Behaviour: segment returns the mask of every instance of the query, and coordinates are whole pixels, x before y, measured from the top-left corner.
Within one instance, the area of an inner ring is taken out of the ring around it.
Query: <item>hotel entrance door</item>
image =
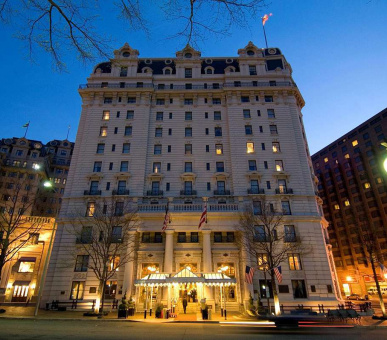
[[[14,302],[26,302],[27,300],[29,285],[15,285],[14,288],[12,299],[11,301]]]

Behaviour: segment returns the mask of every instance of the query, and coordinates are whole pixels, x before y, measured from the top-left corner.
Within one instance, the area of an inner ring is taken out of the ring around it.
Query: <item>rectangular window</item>
[[[165,105],[165,99],[156,99],[156,105]]]
[[[102,137],[106,137],[107,135],[107,129],[109,128],[105,127],[101,127],[100,130],[100,136]]]
[[[185,130],[185,137],[192,137],[192,128],[190,128],[186,127]]]
[[[163,121],[163,112],[157,112],[156,115],[156,121]]]
[[[250,160],[248,161],[249,167],[249,171],[255,171],[257,170],[256,161],[254,160]]]
[[[142,243],[149,243],[151,242],[150,233],[151,232],[143,232],[142,235]]]
[[[93,202],[89,202],[87,203],[86,216],[89,217],[90,217],[94,215],[95,209],[95,203]]]
[[[222,241],[222,232],[214,232],[214,242],[217,243],[221,243]]]
[[[278,142],[272,142],[272,147],[273,153],[279,153],[280,151],[280,143]]]
[[[193,168],[192,167],[192,162],[185,162],[185,172],[192,172]]]
[[[290,205],[289,201],[281,201],[282,210],[284,215],[291,215],[291,212]]]
[[[243,117],[246,119],[251,118],[250,110],[246,109],[244,110],[243,111]]]
[[[92,226],[83,226],[79,237],[77,237],[77,243],[84,244],[90,244],[92,241],[93,231]]]
[[[192,68],[185,68],[185,78],[192,78]]]
[[[284,171],[283,161],[281,160],[275,160],[275,167],[276,171]]]
[[[250,102],[250,100],[249,96],[241,96],[241,102],[244,103]]]
[[[225,181],[217,181],[217,194],[220,195],[224,195],[226,194],[225,185]]]
[[[36,258],[21,258],[18,270],[18,273],[33,273],[34,271]],[[2,238],[4,237],[0,237],[0,241]]]
[[[112,102],[112,97],[105,97],[104,100],[104,104],[111,104]]]
[[[212,100],[212,104],[215,105],[220,105],[221,103],[221,99],[219,98],[213,98]]]
[[[184,99],[184,105],[193,105],[193,99]]]
[[[129,152],[130,154],[130,143],[125,143],[123,144],[122,153],[128,154]]]
[[[211,183],[209,182],[207,182],[207,191],[210,191],[211,189]]]
[[[254,143],[252,142],[247,142],[246,145],[247,153],[254,153]]]
[[[81,300],[83,299],[85,283],[84,281],[73,281],[72,284],[70,298],[70,300]]]
[[[102,168],[102,162],[98,161],[99,162],[94,162],[93,172],[101,172]]]
[[[160,128],[156,128],[155,131],[155,137],[162,137],[162,130],[164,129]]]
[[[185,144],[185,154],[192,154],[192,144]]]
[[[97,149],[96,153],[99,154],[103,154],[104,152],[105,145],[104,143],[100,143],[97,145]]]
[[[161,243],[163,242],[162,233],[160,232],[155,232],[154,239],[154,243]]]
[[[186,243],[186,232],[178,232],[178,238],[177,242],[180,243]]]
[[[115,146],[117,145],[113,144],[112,143],[112,147],[111,151],[114,152],[115,152]]]
[[[271,135],[275,135],[278,134],[277,127],[276,125],[270,125],[270,131]]]
[[[206,145],[206,152],[209,152],[209,145]]]
[[[167,171],[170,171],[171,169],[171,163],[167,163]]]
[[[115,127],[114,130],[114,134],[117,134],[118,132],[118,127]]]
[[[265,229],[266,228],[262,225],[257,225],[259,226],[254,226],[254,241],[257,242],[268,242],[267,237]]]
[[[294,225],[285,225],[284,228],[284,241],[287,242],[296,242],[297,240],[296,234],[295,227]]]
[[[189,242],[194,243],[198,243],[199,241],[199,233],[197,232],[191,232],[191,241]]]
[[[120,72],[120,77],[126,77],[128,72],[128,67],[121,67]]]
[[[128,97],[127,103],[128,102],[129,104],[133,104],[136,103],[136,98],[134,97]]]
[[[226,237],[226,242],[234,242],[235,240],[234,232],[227,232]]]
[[[224,162],[216,162],[216,172],[224,172]]]
[[[268,118],[275,118],[275,114],[274,109],[267,109]]]
[[[215,134],[216,137],[222,136],[222,128],[220,127],[216,127],[214,128]]]
[[[221,120],[221,112],[219,111],[215,111],[214,114],[214,120]]]
[[[171,111],[169,114],[169,119],[172,119],[173,115],[173,113]]]
[[[215,147],[216,154],[219,155],[223,154],[223,145],[221,144],[216,144]]]
[[[206,170],[209,171],[210,169],[210,163],[206,163]]]
[[[132,134],[132,126],[126,126],[125,129],[124,135],[127,136],[131,136]]]
[[[307,298],[306,288],[305,281],[303,280],[291,280],[292,284],[293,291],[293,295],[295,299],[298,298]]]
[[[290,254],[288,255],[289,269],[292,270],[301,270],[302,268],[301,262],[300,259],[300,255],[298,254]]]
[[[187,195],[192,195],[192,181],[185,181],[184,184],[184,194]]]
[[[160,173],[161,171],[161,162],[154,162],[153,165],[153,173]]]
[[[252,126],[250,125],[245,125],[245,134],[248,135],[252,135],[253,131],[252,130]]]
[[[87,272],[88,269],[89,257],[88,255],[77,255],[76,262],[74,270],[74,272]]]
[[[185,112],[185,120],[187,121],[191,121],[192,119],[192,112]]]
[[[127,172],[128,170],[128,161],[121,161],[120,170],[120,172]]]
[[[162,153],[162,145],[158,144],[154,145],[154,154],[157,155],[161,155]]]
[[[253,214],[256,215],[261,215],[262,213],[262,206],[261,201],[253,201]]]
[[[111,162],[109,164],[109,170],[113,170],[113,166],[114,164],[115,163]]]
[[[256,66],[254,65],[249,65],[249,74],[252,75],[257,75]]]
[[[166,191],[170,191],[170,183],[166,183]]]
[[[265,96],[264,98],[265,102],[273,102],[273,96]]]
[[[265,143],[261,143],[261,146],[262,150],[265,150]]]
[[[128,110],[127,112],[126,119],[130,119],[130,120],[134,119],[134,111],[132,110]]]
[[[112,243],[121,243],[122,241],[122,227],[120,226],[113,226],[112,231]],[[115,214],[118,215],[122,215],[123,213],[123,202],[117,202],[116,205]],[[122,207],[121,205],[122,203]]]
[[[104,120],[108,121],[110,118],[110,111],[103,111],[102,121],[103,120]]]

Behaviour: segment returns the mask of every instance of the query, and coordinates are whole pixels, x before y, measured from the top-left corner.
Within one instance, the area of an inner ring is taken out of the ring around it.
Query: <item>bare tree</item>
[[[117,271],[127,263],[134,260],[134,248],[133,246],[136,241],[135,232],[137,229],[139,221],[136,210],[132,206],[130,201],[113,196],[112,198],[103,200],[87,208],[86,217],[84,213],[75,213],[72,224],[69,228],[69,233],[76,236],[77,249],[80,249],[82,254],[86,254],[87,260],[76,258],[77,264],[85,266],[94,273],[99,282],[98,293],[100,304],[100,314],[103,314],[105,296],[104,292],[107,282],[115,276]],[[73,246],[69,251],[74,252]]]
[[[35,218],[30,216],[40,195],[38,186],[40,182],[40,177],[36,174],[30,174],[22,171],[18,172],[8,172],[11,177],[0,176],[1,183],[1,196],[2,201],[0,205],[0,282],[3,269],[6,263],[10,262],[19,251],[26,246],[39,232],[45,223],[44,218]]]
[[[374,279],[376,286],[383,317],[387,318],[386,310],[378,278],[376,271],[376,267],[379,266],[379,263],[383,263],[383,256],[381,252],[377,236],[377,232],[374,226],[370,223],[362,223],[358,217],[359,233],[360,239],[367,253],[367,258],[370,262],[373,274]]]
[[[274,269],[280,266],[282,263],[288,261],[288,254],[299,254],[304,253],[306,249],[301,243],[301,239],[297,236],[293,230],[284,231],[285,214],[283,211],[279,211],[275,209],[273,204],[263,200],[253,207],[247,204],[244,211],[240,214],[239,223],[237,227],[240,232],[239,241],[240,245],[247,253],[251,257],[257,260],[258,268],[268,273],[270,277],[276,315],[280,314],[278,294],[275,280],[276,278]]]
[[[106,10],[107,3],[103,1],[100,8],[98,0],[0,0],[0,21],[6,24],[13,23],[17,28],[17,37],[27,42],[30,58],[33,59],[33,52],[36,47],[42,48],[51,55],[55,68],[61,71],[66,70],[65,54],[74,52],[78,59],[84,62],[92,61],[96,58],[109,58],[112,48],[110,47],[111,39],[106,35],[99,33],[97,27]],[[185,43],[196,45],[198,41],[215,34],[227,34],[232,26],[247,28],[250,18],[255,19],[258,10],[264,6],[264,0],[156,0],[152,5],[156,8],[161,8],[164,20],[173,21],[177,33],[172,33],[172,37],[185,39]],[[129,30],[140,30],[149,34],[150,28],[149,24],[154,22],[153,18],[147,20],[144,15],[144,8],[149,6],[149,0],[117,0],[112,3],[117,12],[117,16],[125,22]]]

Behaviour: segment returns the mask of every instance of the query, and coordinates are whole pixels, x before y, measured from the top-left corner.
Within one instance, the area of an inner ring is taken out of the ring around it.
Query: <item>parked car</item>
[[[347,296],[348,301],[349,300],[361,300],[361,298],[359,294],[354,293]]]

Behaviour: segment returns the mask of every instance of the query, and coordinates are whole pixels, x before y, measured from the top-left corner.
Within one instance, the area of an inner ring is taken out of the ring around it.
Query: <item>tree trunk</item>
[[[383,298],[377,276],[376,271],[374,260],[373,256],[370,257],[371,263],[371,265],[374,277],[374,281],[375,281],[379,299],[380,304],[383,316],[383,317],[387,317],[386,311],[384,303]]]
[[[2,275],[2,271],[5,265],[5,255],[7,250],[6,248],[2,248],[1,250],[0,257],[0,281],[1,283]]]
[[[273,293],[273,297],[275,310],[275,315],[279,315],[281,314],[279,302],[275,280],[276,279],[275,274],[273,268],[270,272],[271,277],[271,281]]]
[[[100,313],[102,317],[103,316],[103,312],[104,306],[105,296],[104,292],[106,284],[106,279],[100,281],[100,300],[99,315]]]

